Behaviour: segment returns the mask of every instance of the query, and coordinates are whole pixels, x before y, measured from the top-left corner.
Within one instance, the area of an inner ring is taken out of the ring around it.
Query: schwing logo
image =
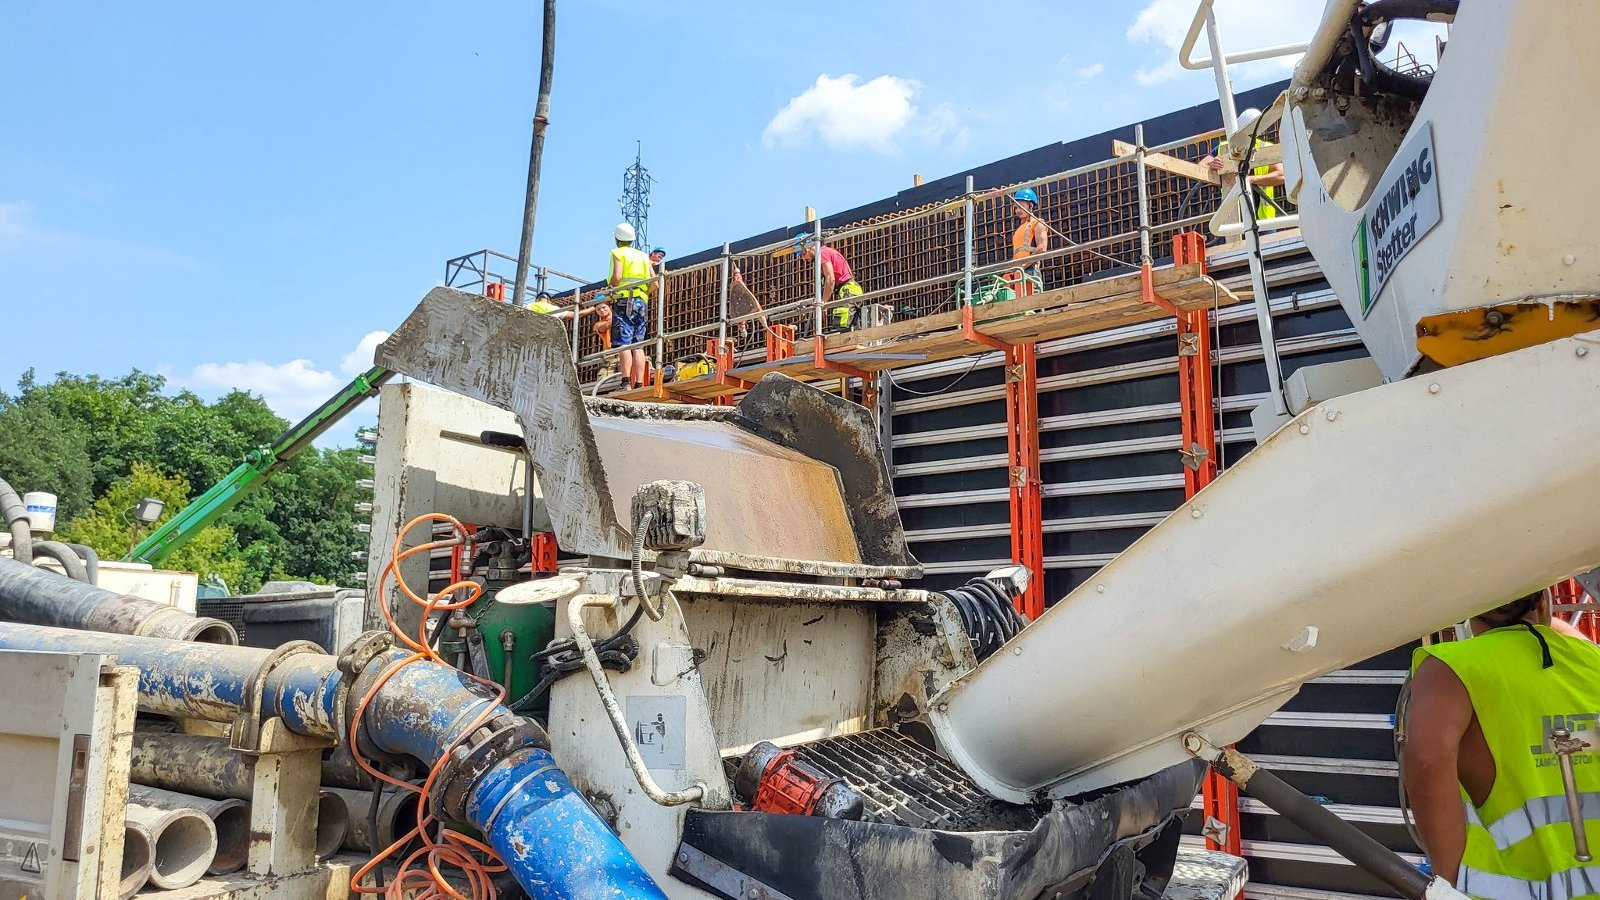
[[[1577,713],[1563,715],[1543,716],[1540,733],[1544,738],[1544,743],[1530,746],[1530,752],[1536,755],[1554,755],[1556,751],[1550,736],[1556,729],[1564,729],[1575,738],[1583,740],[1589,744],[1591,749],[1596,749],[1596,744],[1600,742],[1600,737],[1595,734],[1600,715],[1595,713]],[[1589,754],[1578,755],[1574,754],[1574,762],[1587,761]]]

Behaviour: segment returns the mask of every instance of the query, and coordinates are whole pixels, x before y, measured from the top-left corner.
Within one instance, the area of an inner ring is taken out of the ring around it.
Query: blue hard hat
[[[1038,194],[1031,188],[1024,188],[1017,191],[1014,195],[1014,199],[1018,201],[1026,201],[1034,203],[1037,206],[1039,202]]]
[[[652,249],[651,254],[660,253],[664,256],[667,253],[664,247],[657,246]]]

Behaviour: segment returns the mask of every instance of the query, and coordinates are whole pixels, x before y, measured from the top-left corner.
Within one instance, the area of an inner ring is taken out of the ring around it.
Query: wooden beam
[[[1213,184],[1219,183],[1219,174],[1201,165],[1161,153],[1146,153],[1145,161],[1148,166],[1177,175]],[[1133,156],[1138,152],[1136,146],[1120,140],[1113,140],[1113,154],[1118,157]]]

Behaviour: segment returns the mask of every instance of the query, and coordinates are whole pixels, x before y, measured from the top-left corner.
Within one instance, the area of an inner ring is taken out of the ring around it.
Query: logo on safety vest
[[[1530,752],[1539,757],[1554,756],[1557,752],[1551,736],[1555,730],[1566,730],[1572,737],[1585,741],[1593,748],[1600,739],[1593,734],[1597,729],[1597,722],[1600,722],[1600,714],[1592,713],[1576,713],[1561,715],[1543,715],[1539,733],[1545,737],[1543,743],[1530,746]],[[1572,754],[1573,763],[1591,762],[1593,758],[1592,753]],[[1552,765],[1554,760],[1540,759],[1539,766]]]

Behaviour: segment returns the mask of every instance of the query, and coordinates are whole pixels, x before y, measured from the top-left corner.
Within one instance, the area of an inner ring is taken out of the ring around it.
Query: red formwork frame
[[[967,340],[996,349],[1005,354],[1004,377],[1006,392],[1008,476],[1012,561],[1027,567],[1033,575],[1023,593],[1014,601],[1018,610],[1031,621],[1044,613],[1044,558],[1036,348],[1033,343],[1012,344],[978,331],[974,322],[972,305],[963,306],[962,333]]]
[[[1149,265],[1143,266],[1143,299],[1169,307],[1176,317],[1182,456],[1186,498],[1192,498],[1217,477],[1216,436],[1210,310],[1180,311],[1155,294]],[[1238,791],[1233,783],[1214,772],[1208,772],[1202,784],[1204,821],[1203,832],[1209,848],[1241,856]],[[1197,264],[1204,275],[1206,258],[1204,237],[1196,232],[1182,232],[1173,238],[1173,265]]]

